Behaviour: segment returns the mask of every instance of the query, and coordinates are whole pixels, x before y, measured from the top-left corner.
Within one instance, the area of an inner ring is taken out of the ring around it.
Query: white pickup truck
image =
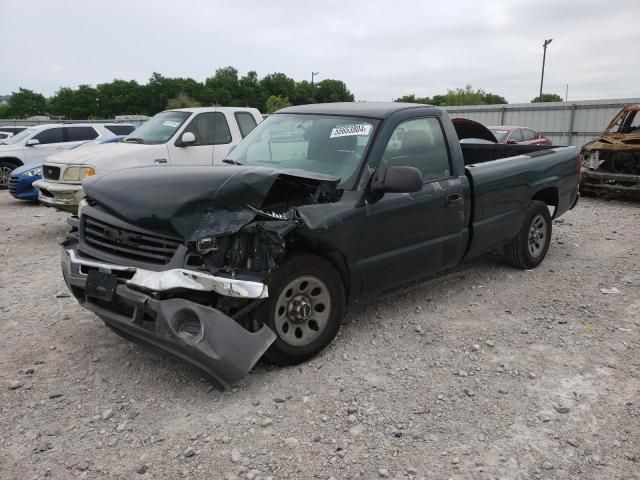
[[[84,195],[81,183],[83,178],[111,171],[134,167],[156,165],[211,165],[220,164],[230,151],[235,146],[263,119],[258,110],[253,108],[219,107],[204,107],[179,109],[160,112],[118,143],[97,145],[53,155],[46,160],[42,169],[43,179],[34,182],[40,202],[60,210],[75,213]]]

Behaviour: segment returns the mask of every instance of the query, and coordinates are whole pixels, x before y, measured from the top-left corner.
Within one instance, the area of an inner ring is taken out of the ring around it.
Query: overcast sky
[[[524,1],[508,0],[485,2],[474,0],[438,1],[332,1],[287,1],[126,0],[99,1],[95,0],[0,0],[0,39],[2,62],[0,69],[0,96],[24,87],[50,96],[60,87],[107,82],[115,78],[146,82],[152,72],[203,80],[225,65],[235,66],[241,75],[253,69],[261,76],[280,71],[297,80],[310,79],[312,70],[320,72],[316,79],[333,78],[343,80],[358,100],[389,100],[405,94],[429,96],[469,84],[506,97],[510,103],[526,102],[538,95],[544,38],[554,38],[547,52],[544,92],[565,95],[565,85],[569,84],[569,100],[640,97],[640,0]]]

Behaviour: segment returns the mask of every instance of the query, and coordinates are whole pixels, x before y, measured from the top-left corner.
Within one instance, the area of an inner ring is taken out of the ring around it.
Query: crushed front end
[[[632,105],[624,108],[614,119],[601,137],[584,145],[581,153],[583,161],[583,167],[580,186],[582,192],[602,195],[640,198],[640,105]]]
[[[101,188],[96,188],[96,180],[85,185],[89,198],[83,201],[72,233],[61,253],[62,270],[66,284],[80,304],[100,317],[113,331],[133,341],[164,352],[198,369],[217,387],[223,389],[244,377],[276,339],[275,333],[252,313],[268,296],[268,279],[285,255],[286,238],[301,222],[293,205],[316,201],[323,182],[263,172],[258,177],[269,178],[260,200],[249,203],[233,188],[234,200],[227,200],[211,176],[207,191],[195,192],[192,181],[192,197],[179,204],[169,202],[173,211],[161,211],[153,196],[132,206],[123,214],[109,208],[115,203],[101,194],[112,191],[101,178]],[[156,228],[145,228],[140,224],[154,218]],[[126,215],[132,211],[141,216],[134,220]],[[228,186],[234,180],[228,179],[218,184]],[[166,189],[158,188],[159,196],[165,196]],[[179,181],[176,176],[166,179],[175,183]],[[245,172],[255,180],[256,172]],[[266,205],[276,209],[262,209]]]

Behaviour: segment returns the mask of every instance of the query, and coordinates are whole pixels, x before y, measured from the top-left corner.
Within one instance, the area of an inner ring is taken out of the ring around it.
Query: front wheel
[[[505,249],[505,255],[507,262],[516,267],[524,269],[531,269],[536,267],[542,262],[546,255],[550,245],[552,230],[552,223],[548,208],[545,203],[538,201],[532,201],[527,208],[525,214],[521,228],[517,235]]]
[[[4,160],[0,160],[0,189],[7,189],[11,173],[16,167],[14,163]]]
[[[311,255],[299,255],[283,263],[268,283],[269,297],[256,313],[278,336],[264,356],[277,365],[294,365],[308,360],[327,347],[337,334],[344,316],[345,296],[342,279],[334,267],[324,259]]]

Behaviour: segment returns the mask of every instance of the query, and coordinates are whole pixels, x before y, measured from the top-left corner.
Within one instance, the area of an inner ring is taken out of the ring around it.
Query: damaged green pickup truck
[[[64,278],[75,298],[121,336],[165,352],[196,367],[221,389],[240,380],[264,354],[272,362],[288,365],[306,361],[325,348],[338,333],[346,306],[360,299],[419,279],[483,253],[503,248],[508,262],[520,268],[533,269],[543,260],[549,247],[552,227],[549,205],[555,218],[574,206],[578,195],[579,155],[575,148],[460,143],[460,136],[484,137],[492,134],[482,127],[474,134],[466,123],[458,131],[444,110],[431,106],[395,103],[343,103],[290,107],[275,113],[253,130],[225,160],[228,165],[213,167],[132,168],[86,179],[83,184],[86,194],[72,235],[61,252]]]

